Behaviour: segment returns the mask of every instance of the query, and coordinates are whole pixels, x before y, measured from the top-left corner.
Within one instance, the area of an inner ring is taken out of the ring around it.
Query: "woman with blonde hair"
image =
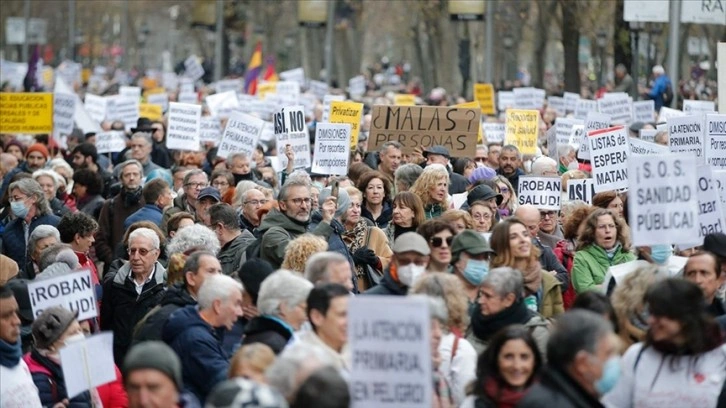
[[[446,211],[442,214],[441,219],[447,222],[452,225],[455,230],[457,234],[467,229],[474,229],[474,222],[470,214],[463,210],[451,209]]]
[[[265,374],[266,369],[275,361],[275,355],[272,349],[264,343],[254,343],[240,347],[230,361],[230,365],[228,374],[228,378],[244,378],[260,384],[266,384]]]
[[[418,196],[421,200],[424,206],[425,218],[429,219],[441,216],[443,212],[449,209],[448,188],[450,182],[448,172],[445,166],[438,164],[431,164],[426,167],[420,176],[412,186],[410,191]]]
[[[323,252],[328,249],[328,244],[323,238],[310,233],[306,233],[290,241],[285,249],[285,253],[281,268],[293,271],[302,274],[304,273],[306,261],[311,256],[316,253]]]
[[[462,402],[465,397],[466,386],[475,378],[477,354],[471,343],[463,337],[465,332],[469,325],[468,303],[461,280],[450,274],[433,273],[425,275],[416,281],[409,291],[409,294],[420,294],[443,299],[448,312],[447,324],[442,328],[444,332],[438,349],[441,360],[439,371],[443,374],[450,385],[453,395],[454,401],[457,405]]]
[[[518,199],[515,191],[510,181],[505,177],[501,175],[498,175],[491,179],[496,184],[499,189],[499,193],[502,195],[503,199],[501,203],[498,207],[500,217],[509,217],[516,211],[518,204]]]
[[[532,243],[532,239],[526,226],[518,218],[509,218],[499,223],[493,230],[490,240],[491,247],[497,253],[490,262],[490,268],[509,267],[521,272],[525,290],[524,301],[530,309],[539,313],[546,318],[552,318],[564,313],[562,295],[559,282],[556,277],[543,270],[539,261],[540,251],[537,246]]]

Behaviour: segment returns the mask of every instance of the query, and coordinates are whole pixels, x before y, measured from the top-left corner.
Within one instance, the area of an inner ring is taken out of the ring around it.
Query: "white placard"
[[[317,98],[317,99],[322,100],[329,91],[328,84],[322,81],[313,80],[309,80],[309,91],[313,93]]]
[[[552,210],[557,211],[560,209],[561,189],[561,179],[558,177],[539,177],[519,176],[518,201],[519,205],[530,204],[541,210]]]
[[[119,89],[119,95],[124,98],[135,99],[140,99],[141,95],[141,89],[140,87],[130,86],[121,86]]]
[[[198,102],[198,94],[195,92],[180,92],[177,99],[179,103],[192,104],[197,104]]]
[[[58,78],[62,78],[66,83],[76,85],[81,85],[82,81],[82,64],[73,62],[68,60],[65,60],[56,68],[55,73]]]
[[[102,332],[79,341],[70,343],[59,350],[61,364],[67,396],[70,399],[85,391],[111,382],[116,380],[116,374],[114,362],[113,343],[113,332]]]
[[[203,77],[205,71],[198,59],[195,55],[190,55],[184,62],[185,71],[184,74],[187,77],[192,79],[196,81]]]
[[[574,116],[576,119],[580,119],[582,120],[586,118],[589,112],[598,112],[598,108],[597,101],[584,99],[579,99],[576,104]]]
[[[263,120],[247,114],[235,112],[230,117],[224,130],[216,156],[227,159],[231,153],[244,152],[250,159],[258,143],[265,123]]]
[[[633,102],[632,106],[633,110],[633,122],[641,122],[650,123],[655,121],[655,106],[653,100],[645,100],[641,101]]]
[[[221,130],[221,124],[219,119],[215,117],[210,116],[201,117],[200,126],[200,142],[203,143],[208,142],[213,144],[213,146],[219,146],[222,131]]]
[[[620,95],[616,94],[614,95],[605,97],[597,100],[598,110],[600,113],[604,113],[610,115],[613,124],[629,124],[632,120],[632,111],[631,100],[627,94]]]
[[[698,159],[698,164],[705,164],[704,146],[703,144],[705,131],[704,126],[704,115],[693,115],[670,118],[668,122],[669,138],[669,143],[670,151],[675,153],[684,152],[695,152]]]
[[[57,138],[63,135],[67,136],[73,131],[74,125],[74,120],[76,96],[72,94],[54,93],[53,96],[53,137]],[[67,148],[67,146],[62,146],[60,147]]]
[[[159,105],[162,107],[162,111],[165,112],[168,110],[169,99],[168,94],[164,93],[159,93],[157,94],[150,94],[146,96],[147,103],[152,104]]]
[[[292,81],[279,81],[275,83],[275,87],[276,93],[281,100],[282,103],[289,104],[297,104],[300,93],[300,84],[296,82]]]
[[[89,269],[78,272],[74,272],[53,278],[42,280],[34,280],[28,283],[28,293],[34,318],[38,317],[42,312],[50,307],[59,306],[78,313],[78,321],[95,318],[98,314],[96,297],[94,284]]]
[[[122,151],[126,146],[126,140],[127,140],[123,131],[107,131],[103,132],[96,133],[96,142],[95,144],[98,154],[108,153],[114,153]]]
[[[683,100],[683,112],[687,115],[692,115],[702,113],[716,113],[715,102],[711,101],[689,100]]]
[[[316,128],[316,132],[312,168],[313,173],[332,175],[347,175],[350,156],[351,125],[339,123],[332,124],[326,123],[319,123]]]
[[[498,91],[497,94],[497,104],[496,106],[499,111],[502,112],[506,111],[506,109],[515,108],[515,96],[513,91]]]
[[[113,97],[113,109],[114,117],[125,123],[125,129],[128,130],[136,126],[139,116],[139,108],[140,103],[138,98],[129,98],[121,96]]]
[[[351,406],[355,408],[412,408],[431,407],[433,391],[430,336],[431,320],[426,299],[422,297],[388,296],[359,296],[350,298],[348,310],[348,336],[351,355],[350,385],[351,393]],[[384,361],[407,361],[410,368],[406,369],[400,364],[380,364]]]
[[[567,108],[565,99],[562,97],[553,96],[549,96],[547,99],[548,103],[548,107],[554,109],[558,116],[563,117],[567,114]]]
[[[712,170],[712,175],[713,179],[716,183],[717,190],[719,191],[719,195],[721,199],[723,214],[723,216],[726,220],[726,170]]]
[[[298,83],[298,89],[304,88],[306,83],[304,70],[301,66],[297,68],[285,71],[279,73],[279,77],[284,81],[289,81]]]
[[[658,123],[666,122],[670,122],[670,119],[677,117],[682,117],[687,115],[684,112],[664,106],[660,110],[658,114]]]
[[[681,7],[681,22],[684,23],[706,24],[719,25],[726,25],[726,4],[724,4],[723,0],[698,0],[696,1],[684,1]]]
[[[502,123],[490,122],[482,122],[482,129],[486,138],[487,143],[503,143],[505,138],[506,124]]]
[[[585,160],[590,160],[590,155],[588,137],[588,133],[594,130],[606,129],[611,126],[611,120],[610,115],[605,114],[592,111],[587,113],[585,120],[585,131],[581,140],[577,155],[578,159]]]
[[[707,165],[702,165],[697,168],[697,175],[699,215],[698,217],[699,227],[699,237],[694,246],[702,244],[705,235],[713,233],[725,233],[725,222],[724,212],[719,193],[717,183],[713,176],[713,171],[711,167]]]
[[[235,94],[242,89],[242,80],[238,78],[239,79],[229,79],[221,80],[215,83],[215,88],[216,94],[221,94],[230,91],[235,92]]]
[[[352,98],[359,98],[366,94],[366,81],[364,76],[360,75],[350,79],[348,83],[348,91]]]
[[[573,127],[577,125],[583,125],[583,121],[576,119],[567,118],[561,117],[557,117],[555,123],[557,142],[558,146],[562,146],[570,144]],[[580,143],[579,138],[575,143]]]
[[[314,109],[317,102],[317,98],[314,94],[308,93],[300,94],[298,100],[303,105],[305,110],[306,118],[314,118]]]
[[[185,77],[181,77],[183,78],[180,78],[180,84],[179,93],[193,93],[195,92],[194,81],[192,78]]]
[[[623,9],[624,21],[631,22],[654,22],[667,23],[669,20],[669,0],[625,0]]]
[[[628,186],[628,158],[630,154],[627,131],[623,126],[609,128],[600,130],[596,130],[589,133],[589,137],[591,160],[593,168],[592,174],[596,184],[594,189],[597,193],[605,191],[626,189]]]
[[[638,138],[630,138],[629,141],[630,148],[632,153],[642,155],[656,155],[667,154],[671,152],[668,146],[658,144],[650,142],[644,141]]]
[[[346,96],[340,95],[325,95],[323,98],[323,102],[322,123],[328,123],[330,114],[331,103],[334,101],[344,101]]]
[[[577,150],[579,149],[582,142],[583,138],[587,137],[586,132],[585,134],[584,124],[575,124],[572,128],[568,144]]]
[[[196,151],[200,150],[200,138],[199,134],[201,117],[201,106],[197,105],[171,102],[168,115],[168,127],[166,141],[166,145],[168,149],[172,149],[192,151]]]
[[[698,196],[696,160],[692,154],[668,154],[657,156],[632,155],[629,159],[628,171],[631,176],[628,205],[631,232],[634,246],[642,246],[676,244],[697,242],[699,234],[698,213]]]
[[[211,115],[223,119],[228,117],[233,111],[239,107],[239,103],[237,99],[237,96],[235,91],[230,90],[228,91],[207,96],[205,99]]]
[[[603,292],[606,292],[610,284],[610,281],[614,279],[616,284],[622,283],[623,279],[632,273],[641,268],[649,267],[651,264],[644,260],[634,260],[609,267],[602,284]]]
[[[305,121],[304,108],[301,106],[284,107],[281,111],[275,113],[273,122],[277,143],[278,156],[283,166],[287,167],[287,158],[284,153],[285,145],[291,145],[295,157],[294,168],[306,168],[311,166],[310,147],[310,140],[308,130]]]
[[[557,134],[557,126],[552,126],[546,131],[545,137],[547,142],[547,146],[548,156],[556,161],[558,158],[558,152],[559,148]]]
[[[655,136],[658,132],[658,130],[656,129],[640,129],[639,134],[639,138],[644,141],[649,142],[655,142]]]
[[[577,106],[577,102],[579,101],[580,97],[577,93],[568,92],[564,92],[563,98],[564,98],[567,113],[568,112],[573,112],[575,111]]]
[[[567,195],[569,201],[580,200],[592,205],[592,199],[596,193],[594,188],[595,184],[593,179],[588,178],[586,179],[569,179],[567,182]]]
[[[726,170],[726,115],[718,114],[707,114],[705,124],[706,139],[705,140],[705,153],[706,163],[715,169]]]
[[[534,109],[538,110],[541,109],[544,101],[543,96],[538,89],[530,87],[525,87],[523,88],[514,88],[513,90],[515,102],[514,102],[516,109]]]
[[[86,93],[85,98],[84,107],[89,116],[95,121],[100,123],[104,121],[106,117],[107,113],[107,105],[108,99],[104,98],[104,97]]]

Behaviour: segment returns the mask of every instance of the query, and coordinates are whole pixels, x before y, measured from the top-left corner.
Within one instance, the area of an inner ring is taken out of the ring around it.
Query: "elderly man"
[[[349,291],[353,291],[352,271],[348,259],[340,253],[327,251],[329,252],[321,252],[313,255],[307,260],[304,273],[306,279],[316,285],[324,283],[336,283],[343,286]]]
[[[183,399],[181,393],[183,388],[181,364],[179,358],[169,346],[159,341],[149,341],[133,347],[129,352],[122,367],[124,384],[128,397],[129,408],[138,408],[155,407],[166,408],[182,406]]]
[[[195,215],[197,222],[210,228],[211,223],[208,210],[212,206],[221,202],[221,194],[215,187],[206,187],[198,194],[197,203],[195,207]]]
[[[158,235],[153,230],[146,228],[139,228],[129,234],[128,245],[129,261],[124,264],[115,274],[104,277],[103,290],[103,299],[101,307],[101,329],[114,331],[114,358],[117,365],[121,365],[131,342],[134,327],[149,311],[160,303],[165,290],[165,280],[166,270],[157,260],[160,254],[160,244]]]
[[[239,218],[240,227],[250,232],[254,232],[255,228],[259,227],[260,221],[258,214],[258,210],[268,202],[261,190],[253,188],[246,191],[243,196],[242,203],[242,209]]]
[[[307,331],[301,334],[301,341],[319,346],[327,352],[335,362],[335,367],[341,371],[348,371],[350,364],[344,353],[344,348],[347,343],[347,321],[348,301],[350,297],[349,291],[341,285],[327,282],[312,289],[307,300],[308,307],[307,315],[312,327],[312,331]]]
[[[198,293],[198,306],[187,306],[173,313],[162,330],[162,339],[180,356],[182,364],[182,376],[186,390],[195,395],[200,401],[204,401],[216,384],[225,380],[229,369],[229,358],[223,348],[221,338],[214,333],[218,330],[223,329],[230,330],[242,315],[242,285],[229,276],[217,274],[206,278]]]
[[[533,161],[531,169],[531,175],[541,177],[556,177],[559,175],[558,170],[558,166],[557,162],[553,159],[549,157],[545,156],[541,156]]]
[[[405,296],[409,289],[418,278],[424,274],[429,261],[430,249],[428,244],[422,236],[414,232],[407,232],[399,236],[395,241],[392,249],[393,253],[389,267],[385,272],[384,276],[379,284],[365,291],[364,295],[392,295]]]
[[[398,167],[394,174],[395,174],[395,187],[397,192],[408,191],[413,185],[420,175],[422,174],[423,170],[420,165],[411,163],[409,164],[404,164]]]
[[[251,161],[249,156],[243,152],[238,152],[229,155],[227,159],[227,169],[233,174],[235,186],[239,182],[244,180],[257,181],[254,172],[251,171]]]
[[[148,133],[142,132],[138,132],[131,135],[130,144],[131,158],[138,161],[142,164],[144,176],[147,176],[152,170],[163,169],[151,160],[151,156],[153,145],[152,137]]]
[[[571,144],[565,144],[567,145],[558,146],[558,150],[559,164],[558,171],[560,175],[565,173],[570,170],[579,170],[579,163],[577,160],[577,151]]]
[[[488,152],[487,157],[486,166],[491,168],[495,170],[499,170],[499,161],[501,153],[502,147],[501,143],[495,142],[489,142],[487,146],[488,148]]]
[[[121,181],[121,191],[115,196],[105,202],[101,209],[99,217],[99,231],[96,237],[95,249],[97,258],[106,264],[105,270],[108,271],[108,267],[114,259],[114,253],[118,244],[122,241],[125,232],[124,221],[144,205],[141,183],[143,167],[137,160],[129,160],[119,165],[119,177]]]
[[[444,146],[436,145],[438,146],[433,146],[424,150],[423,154],[426,159],[426,165],[437,164],[441,164],[445,166],[449,174],[450,183],[449,184],[449,194],[457,194],[466,192],[469,182],[464,176],[453,172],[450,166],[450,153]]]
[[[198,168],[187,172],[183,178],[183,189],[184,193],[173,200],[173,205],[164,211],[162,222],[162,229],[166,231],[166,226],[170,217],[175,214],[181,212],[187,212],[193,215],[196,213],[197,200],[200,192],[207,186],[209,181],[206,173]]]
[[[519,181],[519,177],[524,174],[523,170],[520,168],[521,162],[521,155],[517,147],[513,145],[506,145],[501,148],[501,152],[499,156],[499,167],[497,170],[497,174],[502,175],[508,179],[518,195]]]
[[[726,280],[726,276],[722,272],[722,263],[718,256],[710,252],[704,251],[698,251],[689,257],[684,267],[683,272],[684,278],[698,285],[703,291],[706,302],[708,305],[708,312],[715,317],[726,315],[726,306],[722,300],[716,297],[719,288],[723,285]]]
[[[208,211],[210,222],[210,227],[215,233],[221,245],[221,249],[217,255],[222,268],[222,272],[226,275],[231,275],[235,272],[239,271],[246,248],[256,240],[250,231],[240,229],[236,212],[229,204],[223,203],[219,203],[211,206]]]
[[[402,155],[402,145],[396,141],[390,141],[382,144],[377,154],[369,154],[366,158],[366,163],[372,168],[378,170],[388,177],[390,182],[393,182],[395,172],[401,163]]]
[[[306,320],[307,298],[313,286],[310,282],[294,273],[286,270],[278,270],[264,279],[260,287],[257,302],[257,308],[260,314],[249,322],[245,328],[245,335],[241,345],[257,343],[263,343],[270,347],[277,355],[287,346],[296,342],[297,338],[295,334]]]

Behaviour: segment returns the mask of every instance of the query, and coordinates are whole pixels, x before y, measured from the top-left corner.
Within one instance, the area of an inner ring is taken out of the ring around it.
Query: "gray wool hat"
[[[78,312],[73,312],[60,306],[53,306],[43,311],[34,321],[31,328],[36,348],[46,350],[58,340],[78,316]]]
[[[125,357],[123,365],[123,372],[124,380],[126,380],[131,372],[141,369],[152,369],[157,370],[164,374],[175,383],[177,390],[181,391],[183,387],[181,361],[175,352],[166,344],[160,341],[145,341],[134,346]]]
[[[339,188],[339,191],[337,201],[338,206],[334,216],[339,219],[347,211],[350,204],[350,200],[349,196],[347,192],[344,188]],[[320,191],[319,199],[318,201],[321,208],[326,199],[331,195],[332,191],[332,187],[327,187]]]

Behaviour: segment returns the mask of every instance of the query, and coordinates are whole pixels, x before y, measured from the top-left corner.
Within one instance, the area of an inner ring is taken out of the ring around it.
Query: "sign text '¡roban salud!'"
[[[53,128],[53,95],[50,93],[0,93],[0,133],[15,133],[36,134],[51,133]]]
[[[374,151],[379,150],[380,146],[389,141],[397,141],[403,145],[402,152],[408,154],[414,153],[415,149],[441,145],[447,148],[453,157],[474,157],[480,124],[481,113],[479,109],[452,107],[389,106],[373,106],[369,142],[369,150]]]

